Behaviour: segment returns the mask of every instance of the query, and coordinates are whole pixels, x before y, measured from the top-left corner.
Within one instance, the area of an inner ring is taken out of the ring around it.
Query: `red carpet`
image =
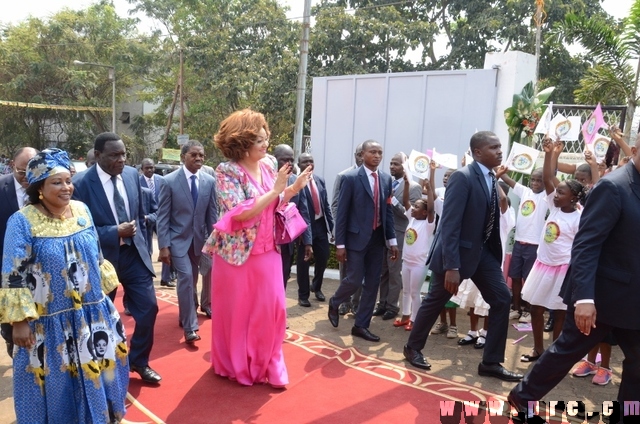
[[[363,355],[353,348],[343,348],[312,336],[289,331],[283,348],[291,383],[283,391],[263,385],[244,387],[214,374],[209,363],[211,321],[201,315],[199,333],[202,338],[193,348],[184,345],[182,329],[178,325],[176,292],[157,291],[160,310],[156,325],[156,337],[150,365],[164,377],[160,387],[152,387],[142,384],[137,375],[132,373],[129,390],[131,401],[124,422],[135,423],[338,423],[440,423],[440,401],[449,400],[480,401],[505,398],[467,385],[456,383],[405,367],[402,363],[391,363]],[[133,328],[132,317],[123,317],[130,335]],[[486,422],[479,418],[473,422]],[[119,298],[115,304],[121,305]]]

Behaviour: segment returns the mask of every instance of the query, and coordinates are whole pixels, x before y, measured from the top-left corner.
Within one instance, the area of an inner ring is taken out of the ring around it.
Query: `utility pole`
[[[183,134],[184,124],[184,65],[183,54],[183,50],[181,47],[180,52],[180,74],[179,78],[180,92],[180,126],[179,130],[181,135]]]
[[[537,95],[539,88],[538,82],[539,78],[540,51],[541,47],[541,27],[547,16],[547,15],[544,9],[544,0],[535,0],[536,10],[534,14],[533,19],[536,25],[536,36],[535,53],[536,63],[534,85],[534,95]]]
[[[300,43],[300,60],[298,78],[297,93],[296,114],[293,145],[294,153],[294,158],[298,158],[302,152],[302,142],[304,127],[304,114],[305,104],[306,84],[310,26],[310,18],[311,0],[305,0],[303,16],[303,26],[302,35]]]

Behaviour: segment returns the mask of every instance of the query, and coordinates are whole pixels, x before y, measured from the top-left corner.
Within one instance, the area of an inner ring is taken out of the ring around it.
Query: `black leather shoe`
[[[333,298],[330,298],[329,302],[328,303],[328,317],[330,322],[333,327],[338,327],[339,321],[339,312],[337,307],[333,306]]]
[[[469,339],[470,338],[466,337],[458,340],[457,344],[461,346],[470,345],[470,344],[474,344],[477,342],[478,338],[479,337],[473,337]]]
[[[381,316],[385,314],[387,312],[385,308],[381,306],[377,306],[374,310],[372,316]]]
[[[143,381],[149,383],[154,384],[158,384],[162,379],[159,374],[152,369],[148,366],[143,367],[139,367],[134,365],[130,365],[130,372],[134,372],[138,373]]]
[[[477,349],[483,349],[485,345],[486,341],[486,338],[483,336],[479,336],[474,345],[474,348]]]
[[[315,296],[318,301],[325,301],[326,299],[325,295],[321,292],[323,291],[317,290],[319,291],[315,291]]]
[[[414,350],[405,345],[403,351],[404,356],[407,361],[413,366],[421,369],[430,370],[431,366],[425,359],[420,351]]]
[[[362,338],[368,341],[376,342],[380,341],[380,337],[375,335],[374,334],[370,332],[368,328],[363,328],[355,326],[353,326],[351,330],[351,333],[353,336]]]
[[[200,310],[202,312],[209,318],[213,317],[212,316],[212,313],[211,308],[207,307],[201,307]]]
[[[175,288],[177,284],[171,281],[167,281],[161,280],[160,285],[164,287],[173,288]]]
[[[310,307],[311,305],[310,301],[307,299],[299,299],[298,302],[299,305],[303,307]]]
[[[541,424],[548,423],[544,419],[537,415],[530,417],[526,418],[527,412],[527,407],[522,405],[514,396],[510,393],[507,398],[508,403],[517,411],[517,415],[511,417],[514,423]]]
[[[345,302],[338,306],[338,314],[341,315],[346,315],[351,309],[349,302]]]
[[[189,344],[192,344],[202,339],[201,338],[195,331],[185,331],[184,335],[185,337],[185,342]]]
[[[386,310],[382,316],[383,321],[384,320],[390,320],[395,318],[398,314],[398,312],[395,312],[388,310],[387,311]]]
[[[516,382],[522,380],[523,376],[522,374],[517,373],[506,370],[503,366],[499,364],[487,365],[481,362],[478,366],[478,374],[481,376],[485,376],[494,377],[500,379],[504,381]]]

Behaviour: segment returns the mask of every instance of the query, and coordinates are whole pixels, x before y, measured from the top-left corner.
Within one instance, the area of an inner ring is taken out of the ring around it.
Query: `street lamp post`
[[[85,66],[94,66],[101,67],[109,69],[109,78],[112,82],[112,132],[116,133],[116,86],[115,71],[115,67],[111,65],[99,64],[100,63],[83,62],[78,60],[74,60],[73,63],[74,65]]]

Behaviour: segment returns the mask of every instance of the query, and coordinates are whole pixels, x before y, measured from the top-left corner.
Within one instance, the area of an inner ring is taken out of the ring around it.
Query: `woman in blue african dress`
[[[70,200],[73,192],[67,153],[54,148],[38,153],[29,163],[27,169],[29,204],[11,216],[7,224],[2,265],[2,287],[0,291],[0,321],[13,324],[13,374],[15,411],[18,423],[118,423],[125,415],[125,400],[129,374],[125,333],[117,311],[105,293],[112,290],[117,281],[113,267],[101,258],[99,243],[88,208],[81,202]]]

